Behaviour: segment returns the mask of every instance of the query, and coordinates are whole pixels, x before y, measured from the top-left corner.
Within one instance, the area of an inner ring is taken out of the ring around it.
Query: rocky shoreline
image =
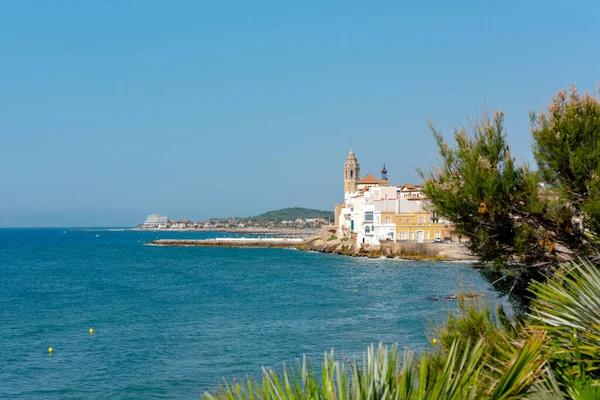
[[[277,248],[294,248],[300,250],[311,251],[356,257],[381,258],[396,258],[435,261],[474,261],[478,258],[471,255],[463,245],[454,243],[450,244],[443,243],[383,242],[379,246],[363,245],[359,249],[352,237],[339,239],[335,235],[336,227],[328,227],[321,230],[317,236],[305,240],[295,239],[272,238],[252,239],[226,238],[202,240],[190,240],[164,239],[152,241],[148,245],[179,247],[184,246],[207,247]]]
[[[318,236],[306,240],[299,244],[297,248],[301,250],[310,250],[320,252],[356,257],[381,258],[397,258],[418,260],[439,261],[476,261],[478,258],[470,254],[466,248],[462,245],[457,243],[419,243],[409,242],[405,243],[399,242],[383,242],[379,245],[375,246],[369,245],[364,245],[359,248],[351,238],[344,238],[340,239],[334,236],[335,228],[323,229]]]

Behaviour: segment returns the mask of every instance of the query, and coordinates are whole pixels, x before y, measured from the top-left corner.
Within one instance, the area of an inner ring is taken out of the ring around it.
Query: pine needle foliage
[[[440,168],[421,173],[426,180],[424,189],[434,211],[454,224],[457,233],[469,236],[469,249],[484,260],[497,262],[500,267],[488,276],[505,291],[526,290],[533,300],[527,314],[518,323],[510,321],[501,308],[492,314],[489,305],[471,301],[460,301],[458,314],[450,314],[446,323],[432,333],[440,342],[419,356],[407,349],[399,356],[397,346],[370,346],[360,362],[344,363],[336,361],[333,351],[325,355],[318,375],[305,358],[294,368],[283,367],[282,372],[264,368],[260,381],[224,382],[216,391],[202,395],[206,400],[283,399],[371,400],[488,399],[600,399],[600,205],[600,100],[588,95],[580,96],[572,86],[569,96],[561,90],[543,112],[531,115],[533,148],[538,170],[516,163],[507,144],[502,113],[486,114],[454,132],[455,148],[451,147],[440,132],[431,126],[441,157]]]
[[[441,164],[439,168],[427,173],[420,171],[425,181],[424,190],[432,204],[433,210],[440,216],[452,221],[456,232],[470,238],[467,244],[471,252],[480,256],[483,261],[507,261],[517,257],[527,260],[546,259],[547,250],[540,242],[540,230],[523,217],[533,214],[539,215],[543,213],[543,200],[538,194],[539,177],[524,165],[518,166],[507,143],[504,128],[504,113],[496,112],[493,116],[483,113],[480,118],[473,120],[468,128],[462,127],[454,131],[455,148],[451,147],[444,138],[442,133],[430,125],[441,155]]]
[[[430,125],[439,150],[441,165],[437,168],[427,172],[420,171],[425,181],[424,191],[432,203],[432,211],[454,223],[457,232],[470,238],[469,249],[484,261],[496,261],[502,263],[518,261],[528,264],[564,261],[576,255],[590,255],[598,250],[600,227],[600,100],[587,94],[581,97],[573,86],[568,97],[565,91],[560,91],[543,112],[531,115],[533,148],[538,170],[531,170],[526,163],[516,164],[506,140],[503,113],[498,111],[492,114],[485,112],[466,126],[454,130],[454,148],[445,139],[442,133]]]
[[[548,105],[546,110],[537,115],[531,112],[534,157],[537,162],[542,179],[554,188],[556,197],[561,199],[563,206],[567,204],[559,215],[565,218],[576,217],[583,228],[593,233],[595,238],[600,230],[600,103],[599,99],[588,94],[580,96],[575,86],[571,86],[569,94],[564,90],[559,91]],[[560,223],[570,225],[567,221],[561,219]]]

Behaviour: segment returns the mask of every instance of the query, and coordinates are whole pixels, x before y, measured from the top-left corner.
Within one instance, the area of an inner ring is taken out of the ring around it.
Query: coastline
[[[477,261],[478,258],[470,254],[463,244],[454,243],[383,242],[379,245],[369,245],[358,247],[355,242],[355,238],[339,239],[334,236],[335,227],[328,227],[321,230],[318,235],[306,239],[296,238],[223,238],[198,240],[188,239],[158,239],[146,244],[152,246],[182,247],[263,248],[294,248],[300,250],[334,254],[355,257],[378,258],[397,258],[428,261]]]
[[[255,228],[184,228],[162,229],[132,228],[129,230],[147,232],[206,232],[229,233],[255,235],[261,234],[274,235],[287,235],[310,236],[314,236],[318,230],[310,229],[312,230],[302,230],[291,228],[262,228],[259,227]]]
[[[152,246],[181,247],[216,247],[239,248],[297,248],[303,241],[302,239],[286,238],[215,238],[211,239],[158,239],[148,243],[147,245]]]
[[[430,261],[477,261],[478,258],[468,253],[467,249],[463,245],[455,243],[451,244],[439,243],[391,242],[384,242],[379,245],[371,245],[363,246],[359,248],[349,240],[345,241],[337,239],[331,240],[326,240],[316,237],[305,241],[297,247],[300,250],[314,251],[353,257],[380,258],[398,258],[411,260]]]

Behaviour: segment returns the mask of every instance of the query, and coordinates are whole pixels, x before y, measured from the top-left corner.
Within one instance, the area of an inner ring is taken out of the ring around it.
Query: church
[[[391,186],[388,179],[388,172],[384,164],[379,180],[371,174],[361,177],[360,172],[360,164],[351,147],[348,156],[344,164],[344,202],[335,206],[335,222],[338,228],[338,237],[354,241],[359,247],[363,245],[379,245],[382,241],[423,243],[430,242],[439,242],[450,239],[452,229],[448,222],[427,211],[428,200],[420,186],[407,184],[400,186]]]

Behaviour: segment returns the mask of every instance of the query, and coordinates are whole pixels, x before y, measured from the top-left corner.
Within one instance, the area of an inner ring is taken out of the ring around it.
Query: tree
[[[538,165],[538,170],[532,170],[525,163],[517,165],[506,141],[503,112],[496,112],[491,116],[485,113],[466,127],[455,129],[454,136],[456,145],[453,149],[430,123],[441,157],[441,167],[429,172],[420,172],[425,181],[425,193],[431,201],[433,211],[452,222],[457,233],[470,237],[469,249],[483,260],[505,263],[519,262],[531,265],[551,265],[564,260],[598,251],[598,234],[600,227],[600,102],[590,95],[579,96],[573,86],[569,97],[561,90],[543,113],[531,115],[534,155]]]
[[[560,91],[548,106],[547,111],[541,113],[537,116],[531,113],[534,154],[541,178],[555,189],[563,209],[557,211],[556,217],[559,224],[570,224],[564,219],[575,218],[579,228],[587,233],[581,238],[585,247],[597,245],[600,228],[600,101],[586,93],[580,97],[575,87],[571,86],[569,97],[564,90]]]
[[[554,275],[529,285],[529,295],[535,297],[526,315],[512,323],[500,308],[495,319],[488,308],[459,302],[460,316],[450,315],[447,323],[434,333],[441,340],[432,339],[433,349],[427,351],[418,359],[408,350],[400,360],[396,348],[370,347],[362,363],[348,362],[348,368],[326,353],[319,380],[306,360],[296,369],[283,369],[282,374],[264,368],[261,382],[225,384],[212,394],[205,392],[204,399],[423,399],[566,399],[598,399],[600,395],[600,272],[598,266],[600,219],[600,105],[598,99],[585,95],[581,98],[573,87],[569,97],[562,90],[539,116],[532,114],[533,149],[539,169],[533,171],[526,165],[517,165],[506,142],[502,112],[483,116],[465,128],[455,130],[456,147],[452,149],[439,132],[432,128],[443,161],[440,168],[421,175],[426,178],[425,191],[432,203],[432,211],[454,223],[457,233],[469,236],[471,250],[483,259],[512,264],[524,262],[531,266],[506,280],[494,278],[497,284],[507,288],[523,287],[542,276],[539,262],[557,267]],[[575,258],[589,253],[595,255],[591,258]],[[565,257],[572,261],[560,263]]]

